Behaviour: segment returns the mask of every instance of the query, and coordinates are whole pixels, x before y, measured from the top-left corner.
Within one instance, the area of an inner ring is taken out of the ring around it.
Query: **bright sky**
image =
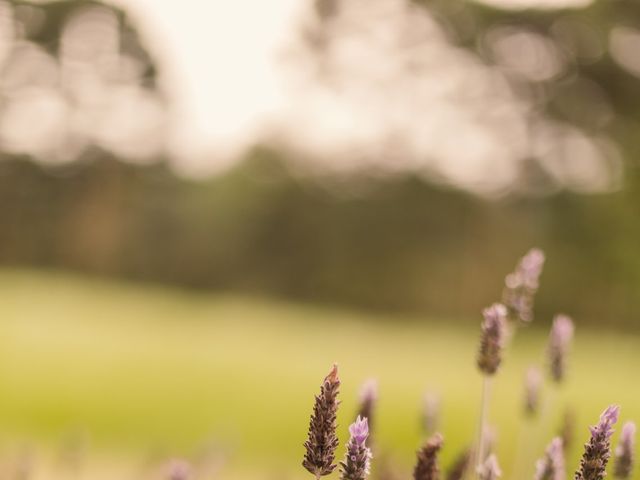
[[[175,116],[172,141],[173,151],[187,162],[215,151],[217,156],[231,159],[239,155],[249,139],[257,136],[267,118],[280,108],[285,94],[277,65],[279,51],[293,32],[293,26],[298,15],[299,0],[235,0],[231,2],[220,0],[113,0],[132,15],[154,55],[160,60],[163,86],[170,93]]]

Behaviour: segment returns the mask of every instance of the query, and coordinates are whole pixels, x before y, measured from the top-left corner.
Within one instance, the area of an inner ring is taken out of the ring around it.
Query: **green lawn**
[[[481,382],[474,366],[478,328],[457,327],[441,321],[376,317],[345,311],[307,307],[227,295],[194,294],[176,290],[106,282],[74,276],[17,271],[0,272],[0,433],[3,446],[34,441],[55,450],[75,435],[90,439],[91,451],[149,459],[159,453],[191,455],[205,445],[215,445],[228,459],[228,474],[269,478],[284,473],[287,478],[308,478],[299,466],[313,397],[333,361],[340,363],[342,381],[341,442],[346,442],[345,430],[354,412],[360,383],[371,376],[379,378],[381,393],[377,431],[378,448],[408,469],[420,440],[419,418],[422,394],[427,387],[443,397],[444,464],[474,438]],[[608,403],[620,403],[623,419],[640,419],[638,372],[640,365],[640,337],[597,331],[580,331],[579,321],[569,380],[564,392],[547,396],[546,408],[551,422],[523,431],[520,420],[523,372],[530,363],[542,360],[549,318],[538,320],[539,329],[520,330],[508,353],[504,369],[495,380],[490,420],[498,427],[498,453],[508,471],[518,438],[530,438],[530,455],[537,456],[567,402],[575,406],[578,414],[578,443],[587,439],[587,427]],[[579,450],[578,444],[568,464],[572,470]]]

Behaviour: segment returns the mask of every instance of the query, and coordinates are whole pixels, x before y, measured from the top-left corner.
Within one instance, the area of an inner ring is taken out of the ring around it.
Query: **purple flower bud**
[[[536,463],[536,471],[534,476],[534,480],[565,480],[566,476],[563,445],[560,437],[554,438],[546,449],[545,456]]]
[[[545,255],[541,250],[534,248],[529,251],[519,262],[514,272],[508,275],[505,279],[505,288],[503,294],[503,301],[509,312],[509,316],[527,323],[533,320],[533,303],[535,294],[539,286],[539,277],[542,271],[545,260]]]
[[[506,321],[507,311],[504,305],[497,303],[487,308],[483,312],[484,320],[481,326],[481,334],[480,347],[477,359],[477,363],[480,370],[487,375],[491,375],[495,374],[502,360],[502,354],[507,332],[507,326]]]
[[[528,415],[533,416],[538,412],[539,404],[540,390],[543,379],[542,374],[539,368],[534,366],[528,368],[525,378],[525,411]]]
[[[614,432],[613,428],[619,417],[620,406],[615,405],[610,405],[601,415],[598,424],[589,427],[593,439],[609,440]]]
[[[634,422],[626,422],[622,428],[622,430],[619,442],[615,452],[615,466],[614,470],[616,479],[630,479],[633,468],[634,460],[635,442],[636,426]]]
[[[496,456],[492,454],[485,460],[483,464],[478,467],[478,476],[479,480],[495,480],[501,476],[502,472],[498,464]]]
[[[349,426],[349,432],[352,438],[356,443],[363,446],[369,434],[368,419],[358,416],[355,422]]]
[[[341,480],[365,480],[370,472],[370,460],[372,457],[371,451],[366,445],[366,440],[369,433],[367,419],[359,417],[349,426],[350,438],[347,444],[347,450],[344,461],[340,462],[341,468]]]
[[[575,473],[574,480],[602,480],[606,475],[606,467],[611,454],[610,439],[613,433],[613,425],[617,422],[619,414],[619,407],[615,405],[610,405],[601,415],[598,424],[590,427],[591,437],[588,443],[585,444],[585,451],[581,460],[580,469]]]
[[[571,318],[565,315],[556,315],[553,321],[548,343],[548,353],[551,377],[555,382],[560,382],[564,379],[566,372],[566,366],[568,353],[574,333],[574,326]]]

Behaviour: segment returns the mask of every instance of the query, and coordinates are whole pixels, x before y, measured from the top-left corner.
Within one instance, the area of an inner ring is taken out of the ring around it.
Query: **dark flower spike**
[[[549,338],[548,349],[550,372],[552,379],[556,382],[561,382],[564,378],[566,374],[566,366],[569,350],[574,333],[574,324],[570,317],[563,315],[556,315],[554,319]]]
[[[457,457],[447,472],[446,480],[462,480],[465,478],[466,474],[470,467],[473,456],[472,450],[467,448]]]
[[[545,452],[545,456],[536,463],[536,471],[534,476],[534,480],[565,480],[566,476],[563,445],[561,437],[556,437],[550,443]]]
[[[533,308],[534,298],[539,286],[539,277],[542,271],[545,260],[545,256],[542,250],[534,248],[529,251],[519,262],[514,272],[508,275],[505,279],[505,287],[503,293],[503,302],[508,310],[509,318],[523,322],[528,323],[533,320]]]
[[[479,480],[495,480],[501,477],[502,473],[497,461],[497,458],[494,454],[490,455],[478,469],[478,476]]]
[[[575,472],[574,480],[601,480],[605,478],[607,464],[611,454],[611,449],[610,440],[613,433],[613,425],[617,422],[619,414],[619,407],[615,405],[610,405],[602,414],[597,425],[590,427],[591,437],[588,443],[585,444],[585,450],[580,463],[580,468]]]
[[[507,326],[506,322],[507,310],[504,305],[497,303],[483,310],[484,320],[481,327],[481,334],[480,347],[477,359],[477,363],[479,368],[484,374],[489,375],[495,374],[502,360],[502,352],[506,338],[507,332]]]
[[[534,365],[527,370],[525,377],[525,411],[528,416],[535,416],[537,413],[539,408],[540,390],[543,379],[542,374],[539,368]]]
[[[365,480],[370,472],[370,460],[372,457],[371,451],[366,445],[366,441],[369,434],[368,423],[367,418],[358,417],[355,422],[351,424],[349,428],[350,438],[347,444],[347,450],[344,462],[340,462],[341,468],[341,480]]]
[[[378,396],[378,384],[376,379],[369,379],[363,384],[360,392],[358,416],[367,419],[370,438],[373,431],[374,412]]]
[[[431,437],[417,453],[417,460],[413,474],[414,480],[440,480],[440,471],[438,465],[438,455],[443,443],[443,438],[441,434],[437,433]]]
[[[304,444],[306,451],[302,465],[317,478],[330,474],[336,468],[335,462],[335,451],[339,443],[336,434],[337,423],[336,419],[338,404],[337,396],[340,384],[337,365],[334,364],[333,368],[324,380],[321,389],[320,394],[315,397],[315,403],[311,417],[307,441]]]
[[[626,422],[623,427],[618,445],[615,451],[614,476],[619,479],[627,479],[631,478],[631,474],[633,469],[635,445],[636,426],[634,422]]]

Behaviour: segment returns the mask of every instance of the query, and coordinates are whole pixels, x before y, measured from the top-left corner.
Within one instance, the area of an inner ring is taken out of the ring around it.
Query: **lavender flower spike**
[[[337,423],[336,419],[338,404],[337,396],[340,383],[336,364],[325,378],[321,387],[320,394],[316,396],[313,412],[311,416],[307,442],[304,444],[306,451],[302,465],[318,479],[322,476],[330,474],[336,467],[334,463],[335,457],[335,451],[338,445],[338,440],[336,434]]]
[[[594,426],[590,427],[591,437],[588,443],[585,444],[585,451],[582,457],[579,470],[575,472],[574,480],[602,480],[606,475],[606,467],[611,454],[610,441],[613,431],[613,425],[617,422],[619,414],[619,407],[615,405],[610,405],[601,415],[598,424]]]
[[[443,442],[443,438],[441,434],[437,433],[431,437],[417,453],[417,462],[415,466],[413,474],[414,480],[440,480],[440,472],[437,460],[438,453],[442,447]]]
[[[498,464],[496,456],[492,453],[478,469],[478,476],[479,480],[495,480],[501,477],[502,472]]]
[[[371,451],[366,445],[366,441],[369,434],[368,423],[367,418],[358,417],[349,427],[350,438],[347,444],[347,450],[344,462],[340,462],[341,468],[341,480],[366,480],[370,470],[370,460],[372,457]]]
[[[534,248],[529,251],[519,262],[514,272],[508,275],[505,279],[505,287],[503,293],[503,302],[507,308],[509,313],[509,317],[528,323],[533,320],[533,307],[534,297],[539,285],[539,277],[542,271],[545,260],[545,256],[542,250]]]
[[[481,334],[480,347],[477,359],[477,365],[482,372],[487,375],[491,375],[495,374],[502,360],[502,353],[507,333],[507,326],[506,322],[507,314],[507,310],[504,305],[497,303],[487,308],[483,312],[484,320],[481,327]]]
[[[378,396],[378,384],[376,379],[368,379],[362,386],[360,393],[360,401],[358,415],[356,415],[367,419],[370,437],[371,436],[373,429],[374,412],[376,403]]]
[[[574,324],[570,317],[563,315],[556,315],[554,319],[550,334],[548,346],[548,352],[551,378],[558,383],[564,379],[566,372],[566,366],[569,348],[574,334]]]
[[[534,416],[538,413],[539,405],[540,390],[543,379],[542,374],[539,368],[534,365],[527,370],[525,378],[525,412],[530,416]]]
[[[626,422],[622,428],[620,440],[615,452],[615,461],[614,476],[619,479],[630,479],[633,468],[634,460],[635,442],[636,426],[634,422]]]
[[[545,456],[536,463],[536,471],[534,476],[534,480],[565,480],[566,476],[563,445],[561,437],[554,438],[546,449]]]

